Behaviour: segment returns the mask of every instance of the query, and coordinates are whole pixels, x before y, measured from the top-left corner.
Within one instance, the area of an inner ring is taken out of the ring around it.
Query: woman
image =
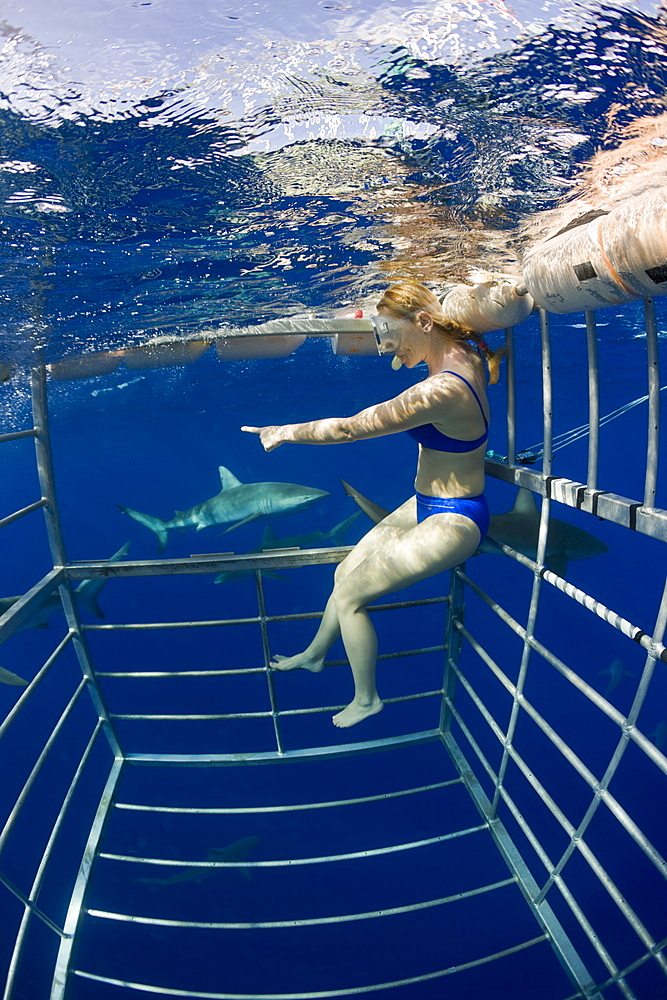
[[[337,727],[350,727],[383,708],[375,683],[377,640],[366,605],[387,594],[455,566],[474,553],[488,530],[488,510],[484,496],[484,462],[489,423],[484,366],[479,353],[466,340],[478,338],[445,320],[437,297],[423,285],[410,281],[391,286],[379,302],[374,325],[380,353],[394,352],[393,368],[428,363],[429,376],[389,401],[373,405],[353,416],[277,426],[241,428],[259,435],[266,452],[286,443],[330,444],[354,441],[407,431],[420,445],[414,496],[374,527],[360,541],[336,569],[335,584],[316,635],[305,651],[291,657],[275,656],[270,666],[281,671],[302,668],[317,672],[323,669],[326,652],[341,635],[354,678],[354,700],[332,719]]]

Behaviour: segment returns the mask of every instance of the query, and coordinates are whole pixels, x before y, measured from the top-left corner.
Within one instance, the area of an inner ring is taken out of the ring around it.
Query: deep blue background
[[[137,344],[154,334],[190,335],[300,312],[351,311],[401,274],[439,282],[468,265],[497,266],[528,212],[551,207],[594,150],[618,144],[628,122],[664,111],[665,21],[661,14],[604,7],[518,33],[495,50],[449,62],[388,36],[318,48],[329,6],[321,4],[287,27],[279,11],[264,10],[261,30],[249,4],[232,13],[195,4],[187,17],[166,9],[154,49],[111,44],[160,12],[128,4],[76,29],[76,4],[62,13],[62,39],[45,14],[43,48],[7,30],[0,68],[10,82],[0,110],[2,269],[0,356],[18,366],[0,389],[2,433],[30,426],[28,361],[37,347],[46,361]],[[391,370],[386,359],[335,356],[327,340],[309,340],[287,359],[222,362],[212,349],[191,366],[132,371],[48,385],[59,506],[69,559],[107,558],[129,539],[134,559],[157,555],[156,538],[116,505],[166,517],[217,493],[221,464],[243,481],[293,481],[330,491],[323,503],[272,525],[278,536],[329,529],[356,509],[338,482],[341,477],[389,509],[412,492],[414,445],[402,434],[334,449],[287,445],[268,455],[240,427],[351,413],[406,388],[421,373]],[[202,992],[310,992],[378,983],[461,964],[539,934],[515,886],[407,916],[297,930],[196,931],[87,919],[73,966],[102,975]],[[347,914],[435,899],[506,878],[506,868],[482,832],[362,861],[214,873],[203,880],[154,887],[135,880],[176,871],[99,858],[87,901],[89,908],[178,920],[250,922]],[[478,814],[459,785],[364,806],[239,816],[112,812],[103,850],[128,856],[204,860],[209,849],[257,836],[249,861],[318,857],[407,843],[478,825]],[[254,768],[129,768],[118,791],[119,802],[215,808],[335,800],[383,793],[455,777],[443,748],[430,745],[347,759]],[[536,636],[622,713],[629,711],[646,658],[640,647],[544,583]],[[593,532],[610,552],[569,566],[568,580],[651,633],[665,580],[663,544],[556,504],[552,515]],[[236,669],[264,665],[257,625],[88,635],[96,667],[102,672]],[[108,623],[252,617],[257,606],[253,579],[217,585],[207,576],[110,580],[99,598]],[[85,690],[40,774],[3,852],[0,871],[27,893],[60,802],[95,720]],[[101,681],[113,713],[227,713],[270,709],[265,677],[257,675]],[[563,1000],[573,992],[545,943],[517,955],[404,991],[419,1000],[450,995],[458,1000]],[[619,730],[550,666],[532,654],[525,695],[598,779],[617,746]],[[232,752],[274,749],[273,724],[264,719],[196,722],[118,721],[119,736],[127,752]],[[4,818],[81,674],[69,648],[2,740]],[[655,940],[664,938],[665,883],[603,804],[585,838]],[[646,393],[646,354],[641,305],[599,313],[601,413],[608,413]],[[284,718],[285,748],[324,746],[432,729],[440,720],[437,697],[396,704],[352,731],[334,729],[325,712]],[[99,745],[59,838],[38,903],[60,922],[111,756]],[[555,435],[588,421],[584,316],[553,318]],[[601,430],[599,487],[635,499],[643,496],[647,411],[643,403]],[[591,803],[591,789],[523,713],[513,746],[574,826]],[[620,969],[634,962],[645,949],[578,852],[565,869],[565,881]],[[655,766],[630,743],[610,792],[658,850],[666,853],[664,795]],[[3,531],[0,594],[22,594],[52,566],[40,512]],[[518,449],[532,448],[542,439],[539,326],[533,317],[516,330]],[[332,567],[293,570],[263,582],[269,615],[321,611],[330,589]],[[445,626],[442,605],[377,615],[381,654],[440,644]],[[297,674],[274,677],[279,708],[341,707],[352,694],[347,667],[331,667],[318,677]],[[467,572],[523,625],[533,577],[506,558],[484,555],[468,561]],[[0,510],[4,516],[39,496],[31,440],[3,444]],[[384,698],[437,689],[442,679],[441,654],[381,661],[378,681]],[[522,646],[476,596],[467,596],[465,624],[515,682]],[[3,644],[0,666],[30,679],[65,632],[64,618],[55,615],[49,631],[24,631]],[[32,920],[15,989],[19,1000],[48,996],[54,937]],[[554,864],[568,845],[566,834],[511,765],[506,785]],[[221,537],[217,529],[171,534],[167,555],[252,550],[262,537],[261,521]],[[466,644],[460,664],[504,731],[512,699]],[[637,725],[665,751],[667,683],[659,662]],[[183,65],[196,65],[188,47],[208,17],[207,49],[225,56],[199,65],[196,88],[177,60],[164,71],[162,42],[178,27]],[[461,686],[456,701],[479,747],[497,769],[502,748]],[[548,898],[598,982],[608,974],[555,889]],[[553,473],[584,482],[587,465],[586,438],[555,453]],[[270,651],[290,653],[309,640],[313,624],[271,623]],[[627,977],[638,1000],[665,997],[664,978],[651,960]],[[0,951],[6,968],[22,907],[2,889]],[[505,377],[491,392],[491,449],[505,454]],[[120,90],[87,90],[95,47],[106,30],[109,44],[98,64]],[[503,818],[540,885],[546,870],[505,808]],[[38,75],[52,57],[60,67],[73,38],[70,90]],[[76,977],[70,986],[73,1000],[129,995]],[[490,479],[487,492],[493,513],[511,509],[516,489]],[[252,104],[221,113],[218,89],[229,79]],[[444,594],[450,582],[442,576],[395,596],[398,600]],[[382,121],[375,139],[360,131],[358,112]],[[10,710],[21,689],[2,685],[0,708]],[[612,691],[607,670],[619,658],[622,680]],[[322,124],[327,114],[342,117],[333,139]],[[260,87],[283,58],[273,90]],[[360,517],[346,539],[353,543],[365,529]],[[657,300],[660,331],[665,331],[665,302]],[[657,504],[667,505],[662,477]]]

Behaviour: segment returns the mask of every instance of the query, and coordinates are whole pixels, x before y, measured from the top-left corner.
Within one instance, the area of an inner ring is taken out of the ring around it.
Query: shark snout
[[[330,495],[328,492],[316,489],[307,490],[293,498],[292,503],[296,508],[307,508],[319,501]]]
[[[324,498],[325,497],[330,495],[329,491],[325,491],[314,488],[304,493],[302,498],[304,503],[312,503]]]

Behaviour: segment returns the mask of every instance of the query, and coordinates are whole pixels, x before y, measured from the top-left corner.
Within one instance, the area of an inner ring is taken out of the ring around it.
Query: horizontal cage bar
[[[243,923],[183,921],[152,917],[147,917],[90,909],[86,912],[91,916],[103,919],[157,926],[182,927],[212,930],[247,930],[289,928],[311,926],[319,926],[366,920],[399,915],[425,910],[481,895],[516,883],[516,878],[509,878],[497,882],[437,899],[379,910],[325,917]]]
[[[232,815],[298,811],[364,804],[371,802],[383,801],[415,794],[429,792],[461,784],[461,777],[422,786],[369,796],[320,802],[270,806],[244,807],[201,807],[197,808],[183,807],[151,806],[139,804],[117,802],[113,804],[116,809],[145,812],[175,813],[185,815],[191,814],[202,815]]]
[[[430,981],[483,965],[519,952],[548,940],[547,934],[543,934],[506,949],[482,957],[478,959],[442,970],[408,978],[366,986],[360,986],[348,989],[321,991],[311,991],[304,993],[261,994],[256,992],[250,994],[186,991],[145,984],[129,982],[96,975],[76,969],[72,970],[72,974],[90,980],[116,986],[147,992],[159,992],[171,996],[177,996],[202,1000],[323,1000],[327,998],[343,996],[356,996],[378,991]]]

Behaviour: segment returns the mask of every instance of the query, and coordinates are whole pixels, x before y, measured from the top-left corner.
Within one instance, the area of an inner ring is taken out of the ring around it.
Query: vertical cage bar
[[[462,632],[456,625],[463,622],[464,606],[464,583],[458,571],[465,572],[465,563],[450,570],[450,597],[447,621],[445,631],[444,651],[445,663],[439,728],[441,733],[448,732],[451,728],[452,714],[451,705],[454,700],[456,681],[456,675],[462,643]]]
[[[98,720],[73,777],[53,827],[33,881],[14,946],[12,957],[10,962],[3,1000],[11,1000],[15,978],[31,916],[40,892],[46,869],[54,848],[55,843],[61,828],[86,764],[90,757],[103,722]]]
[[[277,752],[283,754],[284,750],[280,728],[277,702],[273,677],[270,665],[270,651],[266,618],[265,603],[263,589],[262,572],[258,569],[255,574],[263,654],[272,715]]]
[[[552,404],[553,400],[552,387],[552,374],[550,336],[550,323],[548,313],[540,308],[541,341],[542,347],[541,351],[543,390],[543,436],[544,434],[542,473],[544,479],[552,474],[553,419]]]
[[[84,899],[93,863],[110,810],[115,790],[124,765],[123,758],[116,758],[113,763],[92,824],[69,905],[64,927],[67,936],[60,943],[49,1000],[64,1000],[76,931],[82,913]]]
[[[593,1000],[603,1000],[591,976],[565,931],[550,907],[545,906],[545,901],[535,902],[538,891],[537,883],[509,834],[500,820],[492,817],[494,810],[476,776],[452,734],[443,734],[443,742],[479,813],[488,824],[491,836],[520,889],[535,918],[548,935],[552,947],[565,972],[578,990],[580,996]]]
[[[34,365],[31,371],[33,418],[35,430],[35,447],[38,476],[43,498],[47,500],[45,515],[47,533],[54,565],[66,565],[66,556],[55,492],[55,480],[53,472],[46,393],[46,372],[44,364]]]
[[[515,369],[514,340],[514,328],[510,327],[505,330],[505,344],[507,351],[507,459],[509,467],[516,463],[516,392]]]
[[[647,341],[648,385],[649,404],[648,427],[647,458],[643,506],[652,508],[656,506],[656,499],[660,421],[660,380],[657,327],[654,298],[646,298],[644,302],[645,321]]]
[[[510,752],[521,708],[520,703],[525,685],[532,648],[531,643],[534,633],[542,581],[539,570],[544,564],[549,523],[550,497],[544,496],[542,502],[536,558],[538,567],[535,571],[523,646],[521,662],[509,721],[504,742],[503,750],[490,816],[495,820],[502,797],[501,793],[510,759]],[[540,312],[541,324],[543,401],[543,479],[551,475],[553,430],[552,417],[552,389],[551,366],[550,327],[548,314],[542,308]]]
[[[596,318],[593,310],[586,310],[586,322],[588,365],[589,426],[588,460],[587,477],[587,490],[592,491],[597,490],[597,481],[599,454],[599,418],[600,414],[599,401],[599,377]]]
[[[83,677],[58,719],[31,770],[10,812],[0,833],[0,852],[3,850],[16,821],[35,782],[60,733],[65,725],[77,702],[88,682],[87,678]]]
[[[49,500],[45,512],[47,531],[54,565],[66,565],[66,558],[55,488],[55,480],[50,443],[45,366],[41,364],[32,367],[32,397],[36,455],[41,494]],[[89,649],[81,625],[76,603],[70,583],[66,582],[58,588],[69,630],[73,633],[73,642],[82,671],[87,680],[94,707],[104,724],[105,735],[115,756],[123,756],[120,744],[96,677]]]
[[[606,791],[629,744],[628,730],[633,728],[645,701],[657,658],[649,652],[632,705],[616,748],[604,775],[598,784],[595,795],[578,827],[572,836],[571,841],[539,893],[538,901],[545,897],[583,837],[602,800],[601,792]],[[664,587],[653,636],[653,646],[662,641],[667,625],[667,580]]]

